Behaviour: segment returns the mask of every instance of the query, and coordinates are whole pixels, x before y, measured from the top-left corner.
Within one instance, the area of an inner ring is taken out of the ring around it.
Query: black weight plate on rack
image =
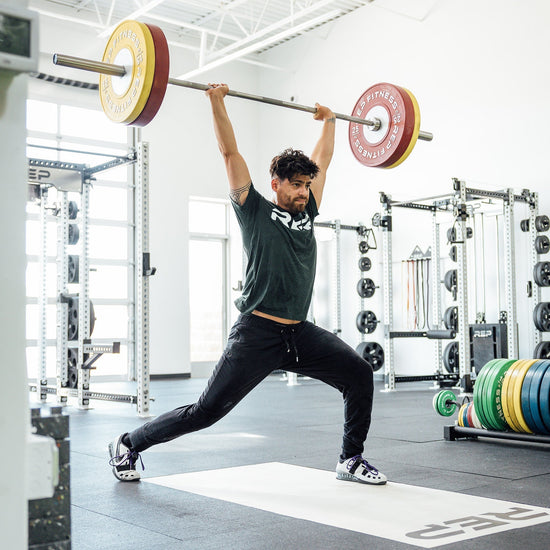
[[[452,243],[456,241],[456,230],[454,227],[450,227],[447,231],[447,241],[450,243]]]
[[[536,327],[539,331],[546,332],[550,332],[550,302],[540,302],[535,308],[533,312],[533,321]]]
[[[79,255],[68,255],[68,283],[79,283]]]
[[[529,219],[522,219],[520,223],[520,229],[524,232],[528,232],[529,230]]]
[[[69,368],[73,367],[77,368],[78,354],[78,349],[76,348],[68,348],[67,351],[67,364]]]
[[[78,296],[72,296],[68,302],[68,319],[67,326],[68,324],[67,338],[70,342],[78,339],[79,315],[79,300]],[[92,301],[89,299],[89,336],[92,336],[95,326],[95,320],[96,320],[94,307]]]
[[[360,241],[358,245],[359,251],[362,254],[366,254],[370,249],[370,248],[367,241]]]
[[[546,215],[540,215],[535,218],[535,227],[537,231],[542,232],[548,231],[550,227],[550,220],[548,216]]]
[[[69,201],[68,206],[68,218],[71,220],[77,219],[76,218],[79,210],[76,201]]]
[[[68,367],[68,387],[72,389],[76,389],[78,386],[78,370],[76,366],[72,367]]]
[[[372,266],[372,263],[369,257],[364,256],[359,259],[358,265],[360,270],[360,271],[364,272],[370,270]]]
[[[368,333],[372,333],[376,329],[377,323],[376,315],[371,311],[367,310],[363,310],[357,315],[356,320],[356,325],[358,330],[364,334]]]
[[[550,359],[550,341],[544,341],[537,344],[534,351],[534,358],[539,359]]]
[[[550,286],[550,262],[539,262],[534,265],[533,271],[533,277],[537,285],[542,287],[546,287]]]
[[[70,245],[74,245],[78,243],[79,239],[79,228],[77,224],[69,224],[68,229],[68,244]]]
[[[360,297],[365,298],[369,298],[373,296],[375,291],[375,284],[373,280],[369,278],[361,278],[357,284],[357,291]]]
[[[456,288],[457,282],[457,272],[456,268],[451,270],[447,271],[444,277],[444,284],[447,290],[451,292]]]
[[[369,363],[375,373],[383,367],[385,359],[383,347],[376,342],[362,342],[357,346],[356,350],[359,355]]]
[[[454,262],[458,261],[457,260],[457,249],[456,245],[452,245],[449,252],[450,259]]]
[[[443,320],[445,327],[449,330],[458,330],[458,306],[449,306],[445,311],[444,315]]]
[[[443,354],[443,362],[444,366],[448,373],[458,373],[459,369],[459,361],[458,346],[458,342],[450,342],[446,347]]]
[[[536,237],[535,242],[535,249],[538,254],[547,254],[550,249],[550,239],[548,236],[544,235],[540,235]]]

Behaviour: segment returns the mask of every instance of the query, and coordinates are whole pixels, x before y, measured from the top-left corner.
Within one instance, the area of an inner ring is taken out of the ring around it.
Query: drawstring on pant
[[[287,353],[291,353],[291,346],[294,351],[297,364],[299,362],[298,351],[295,340],[294,336],[295,332],[294,328],[285,328],[281,330],[281,336],[287,348]]]

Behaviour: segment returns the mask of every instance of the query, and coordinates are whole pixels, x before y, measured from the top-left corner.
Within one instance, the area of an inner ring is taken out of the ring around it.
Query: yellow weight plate
[[[511,383],[513,396],[512,399],[512,409],[521,432],[528,433],[533,433],[527,424],[523,415],[521,405],[521,397],[523,382],[528,371],[532,366],[532,365],[538,361],[536,358],[532,360],[526,360],[524,364],[513,373]]]
[[[126,66],[127,74],[122,77],[100,74],[99,90],[102,107],[108,118],[117,123],[131,124],[141,113],[147,104],[153,83],[155,71],[155,46],[151,32],[145,24],[130,19],[119,24],[113,32],[107,43],[103,56],[102,61],[108,63]]]
[[[463,413],[466,406],[466,403],[465,403],[461,405],[461,406],[458,413],[458,422],[459,426],[464,427],[463,418]]]
[[[515,431],[520,431],[515,420],[512,416],[511,407],[512,409],[512,395],[510,392],[510,384],[513,372],[525,362],[524,360],[518,360],[512,364],[506,373],[503,381],[501,395],[501,403],[505,419],[511,429]]]
[[[407,88],[400,87],[403,91],[407,93],[411,100],[413,105],[414,113],[414,127],[412,136],[408,146],[406,150],[396,162],[386,168],[394,168],[400,164],[409,156],[413,149],[417,141],[420,129],[420,111],[418,103],[414,95]]]

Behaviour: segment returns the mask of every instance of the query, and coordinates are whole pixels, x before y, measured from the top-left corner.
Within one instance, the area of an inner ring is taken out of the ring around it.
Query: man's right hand
[[[221,83],[209,83],[210,88],[205,91],[206,95],[211,98],[216,97],[224,98],[229,91],[227,84]]]

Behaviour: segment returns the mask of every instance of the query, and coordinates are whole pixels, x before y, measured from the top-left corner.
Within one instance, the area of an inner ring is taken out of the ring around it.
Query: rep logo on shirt
[[[308,215],[305,212],[300,219],[293,219],[289,212],[282,211],[274,208],[271,215],[271,219],[275,221],[280,221],[284,225],[290,229],[300,231],[307,231],[311,230],[311,221]]]

